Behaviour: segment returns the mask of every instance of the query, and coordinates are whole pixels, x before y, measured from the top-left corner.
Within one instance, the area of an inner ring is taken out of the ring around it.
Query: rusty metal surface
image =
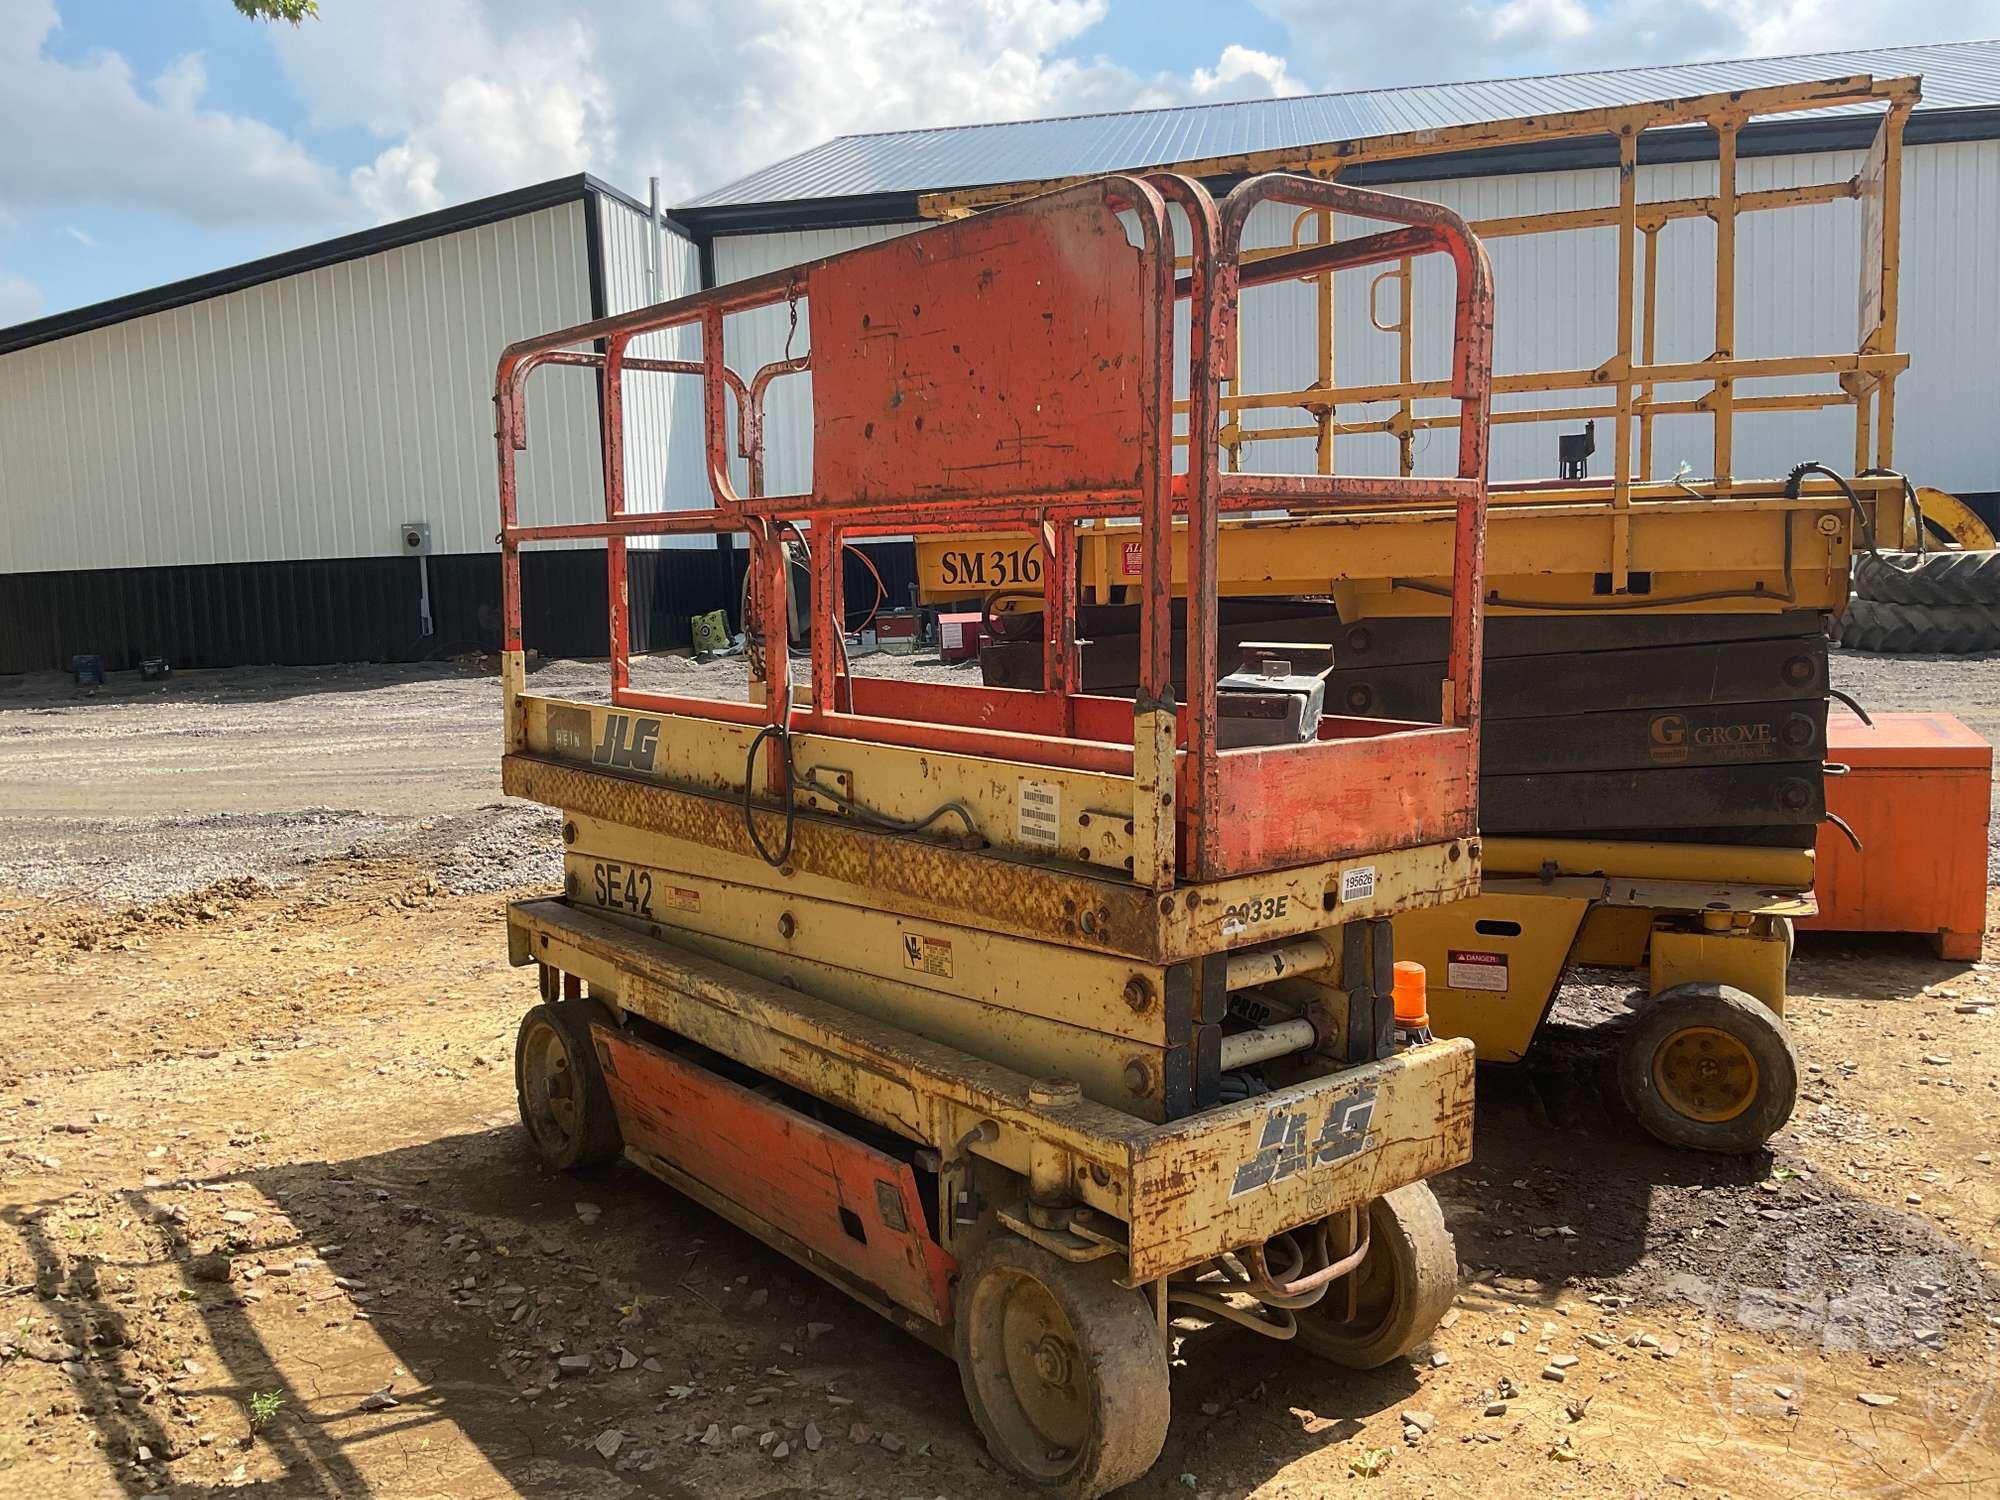
[[[1155,1129],[1132,1145],[1130,1267],[1134,1280],[1167,1275],[1223,1250],[1263,1241],[1280,1231],[1326,1218],[1471,1160],[1475,1046],[1458,1037],[1412,1049],[1384,1061],[1334,1073]]]
[[[540,540],[605,539],[611,599],[613,702],[733,728],[762,723],[770,735],[749,794],[786,799],[784,741],[794,729],[959,755],[1128,772],[1132,779],[1133,883],[1151,892],[1247,869],[1225,860],[1217,820],[1229,800],[1214,732],[1215,539],[1220,511],[1279,503],[1303,512],[1375,503],[1453,506],[1453,658],[1443,713],[1476,759],[1481,570],[1491,352],[1491,284],[1484,253],[1462,219],[1441,207],[1300,178],[1253,177],[1219,205],[1191,178],[1102,178],[955,224],[511,345],[496,374],[506,656],[521,652],[519,546]],[[1241,285],[1281,273],[1244,265],[1243,226],[1259,204],[1371,217],[1401,227],[1346,245],[1299,252],[1353,264],[1434,251],[1452,259],[1460,284],[1449,394],[1460,404],[1458,475],[1439,482],[1319,474],[1221,478],[1218,388],[1236,377],[1236,307]],[[1051,731],[1015,736],[990,727],[988,698],[938,691],[856,713],[838,631],[824,618],[811,625],[812,688],[803,712],[793,702],[787,653],[762,647],[787,635],[788,547],[804,547],[825,594],[846,537],[1010,522],[1031,524],[1041,547],[1045,693],[1057,704]],[[628,687],[623,550],[632,537],[738,530],[750,539],[748,632],[760,686],[749,705],[643,696]],[[1075,624],[1079,522],[1134,515],[1140,649],[1130,751],[1078,737]],[[515,455],[524,444],[526,380],[542,364],[596,367],[604,394],[605,521],[571,527],[521,527],[516,514]],[[629,368],[702,375],[711,505],[627,515],[620,383]],[[777,304],[821,324],[814,366],[816,483],[808,495],[763,494],[762,405],[771,382],[808,364],[788,357],[743,379],[726,363],[726,315]],[[1180,481],[1172,475],[1175,300],[1190,298],[1191,445],[1201,458]],[[1187,713],[1176,703],[1172,648],[1177,511],[1188,516],[1191,666]],[[625,350],[636,336],[682,326],[701,330],[699,361],[636,361]],[[1379,830],[1381,847],[1400,848],[1454,824],[1428,816]],[[751,493],[733,489],[726,443],[732,399]],[[1190,227],[1190,273],[1176,284],[1170,213]],[[1283,859],[1304,864],[1325,853],[1306,840],[1285,843]],[[509,745],[521,744],[519,687],[509,686]],[[1309,782],[1265,777],[1262,783],[1311,800]]]
[[[787,868],[879,894],[880,899],[939,915],[981,913],[984,924],[1057,943],[1144,958],[1157,957],[1161,922],[1151,894],[1120,880],[1096,878],[822,819],[801,817]],[[582,815],[677,838],[735,856],[754,855],[740,803],[524,756],[509,756],[503,766],[504,791]]]
[[[1441,720],[1464,733],[1465,793],[1477,785],[1479,696],[1485,602],[1483,592],[1493,314],[1492,272],[1485,250],[1460,215],[1440,206],[1306,178],[1266,175],[1241,183],[1217,209],[1213,273],[1205,278],[1204,301],[1196,311],[1205,329],[1204,347],[1218,377],[1233,381],[1238,375],[1238,307],[1243,275],[1243,239],[1253,212],[1268,203],[1395,224],[1421,238],[1421,247],[1449,256],[1457,276],[1450,393],[1460,405],[1450,608],[1451,650]],[[1219,411],[1209,402],[1198,428],[1190,404],[1188,530],[1208,557],[1204,590],[1190,590],[1188,615],[1190,691],[1213,697],[1212,683],[1196,683],[1196,671],[1213,672],[1216,606],[1214,575],[1217,525],[1212,494],[1221,488]],[[1224,835],[1216,820],[1228,800],[1221,787],[1223,762],[1212,735],[1190,744],[1194,783],[1218,811],[1201,825],[1191,865],[1197,873],[1218,873],[1224,868]],[[1318,487],[1329,495],[1358,488],[1354,478],[1287,475],[1284,489],[1305,499]],[[1421,481],[1360,481],[1361,492],[1417,494]],[[1404,254],[1420,247],[1415,239],[1390,230],[1391,247],[1383,252],[1379,236],[1373,253]]]
[[[940,233],[903,236],[874,256],[829,264],[810,279],[815,346],[814,495],[876,501],[1136,487],[1142,430],[1141,365],[1155,347],[1144,328],[1143,259],[1133,253],[1121,223],[1090,199],[1061,195],[1022,214],[962,221]]]
[[[826,818],[800,817],[791,861],[780,871],[762,864],[751,847],[738,801],[691,793],[633,777],[580,768],[532,754],[512,754],[503,761],[503,791],[630,831],[616,846],[622,858],[644,861],[647,837],[680,839],[709,859],[727,861],[739,878],[754,875],[807,897],[832,897],[1148,962],[1170,963],[1214,953],[1245,942],[1303,935],[1339,922],[1387,916],[1404,909],[1462,899],[1478,888],[1477,850],[1457,839],[1185,887],[1161,897],[1122,878],[1067,870],[986,853],[974,853]],[[1365,864],[1370,872],[1367,896],[1342,899],[1343,874]],[[1254,901],[1265,916],[1246,928],[1231,916]]]
[[[1032,1079],[964,1052],[640,935],[600,917],[544,900],[510,906],[509,923],[520,953],[584,976],[626,1008],[918,1142],[944,1149],[961,1144],[1026,1178],[1032,1159],[1053,1151],[1063,1160],[1077,1202],[1112,1214],[1130,1226],[1130,1275],[1147,1280],[1338,1212],[1470,1159],[1474,1044],[1464,1038],[1437,1042],[1161,1126],[1086,1100],[1054,1106],[1037,1103]]]
[[[947,1321],[954,1260],[930,1237],[914,1174],[906,1163],[622,1030],[598,1024],[590,1033],[626,1144],[694,1176],[856,1278],[885,1298],[938,1325]],[[851,1234],[843,1225],[843,1212],[864,1228]]]

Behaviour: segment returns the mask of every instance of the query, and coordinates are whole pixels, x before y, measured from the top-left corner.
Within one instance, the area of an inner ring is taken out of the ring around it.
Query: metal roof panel
[[[1503,121],[1534,114],[1565,112],[1852,74],[1923,75],[1923,111],[2000,106],[2000,39],[1440,84],[843,136],[773,164],[681,205],[688,209],[935,191],[1137,168],[1256,150],[1284,149],[1419,130]]]

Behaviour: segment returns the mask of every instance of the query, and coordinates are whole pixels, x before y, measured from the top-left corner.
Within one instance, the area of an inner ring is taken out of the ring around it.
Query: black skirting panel
[[[403,556],[156,568],[124,568],[0,575],[0,674],[65,669],[77,654],[100,654],[110,670],[132,670],[144,657],[163,656],[180,668],[421,660],[500,645],[499,566],[496,554],[453,554],[428,559],[434,633],[420,634],[418,561]],[[737,621],[743,570],[742,553],[698,548],[629,552],[632,649],[644,652],[689,644],[689,617],[723,607]],[[601,550],[525,552],[523,564],[524,641],[545,656],[603,657],[607,650],[607,583]],[[873,543],[865,548],[888,588],[888,608],[908,604],[915,550],[907,543]],[[875,581],[859,562],[848,561],[846,606],[856,623],[876,597]]]

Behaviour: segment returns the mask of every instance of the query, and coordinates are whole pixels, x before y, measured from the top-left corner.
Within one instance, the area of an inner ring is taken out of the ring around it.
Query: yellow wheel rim
[[[1761,1075],[1754,1055],[1738,1037],[1718,1028],[1697,1025],[1671,1033],[1655,1051],[1651,1070],[1657,1094],[1677,1113],[1696,1122],[1720,1124],[1734,1119],[1749,1109],[1757,1097]]]

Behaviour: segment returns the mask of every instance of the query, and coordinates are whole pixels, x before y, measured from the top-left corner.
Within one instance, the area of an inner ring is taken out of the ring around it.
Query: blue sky
[[[638,193],[654,171],[678,201],[838,133],[1291,93],[2000,35],[2000,0],[1947,0],[1903,8],[1856,0],[1238,0],[654,0],[321,0],[324,16],[297,29],[246,22],[224,0],[0,0],[0,245],[0,327],[583,168]]]

